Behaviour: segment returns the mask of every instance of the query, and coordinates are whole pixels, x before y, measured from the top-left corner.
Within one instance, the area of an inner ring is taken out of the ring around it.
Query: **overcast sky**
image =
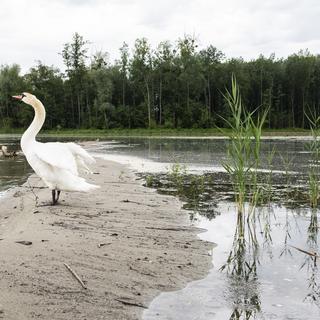
[[[218,0],[91,0],[0,0],[0,64],[19,63],[24,71],[35,65],[35,60],[40,60],[44,63],[62,68],[63,64],[60,54],[64,43],[70,42],[74,32],[78,32],[91,42],[89,52],[93,53],[98,50],[109,51],[111,61],[118,57],[118,49],[125,40],[131,47],[137,37],[147,37],[154,48],[162,40],[174,41],[186,34],[194,34],[202,47],[212,44],[225,53],[228,58],[241,56],[246,59],[257,58],[261,53],[267,56],[274,52],[277,57],[285,57],[301,49],[307,48],[313,53],[320,53],[320,0],[314,0]]]

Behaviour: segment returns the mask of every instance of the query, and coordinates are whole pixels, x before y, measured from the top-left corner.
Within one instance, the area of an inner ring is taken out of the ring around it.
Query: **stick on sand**
[[[65,267],[69,270],[74,277],[81,285],[84,289],[88,289],[87,288],[81,279],[73,269],[71,269],[71,268],[68,264],[64,263]]]

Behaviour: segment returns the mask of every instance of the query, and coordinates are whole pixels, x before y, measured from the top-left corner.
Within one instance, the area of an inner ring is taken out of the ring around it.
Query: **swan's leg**
[[[56,204],[58,202],[61,191],[59,190],[57,190]]]
[[[55,205],[57,201],[56,198],[56,191],[54,190],[52,190],[52,205]]]

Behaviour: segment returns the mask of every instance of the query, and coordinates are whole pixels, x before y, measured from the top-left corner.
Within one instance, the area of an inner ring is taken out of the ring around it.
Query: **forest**
[[[76,32],[70,42],[63,45],[60,54],[65,66],[65,72],[55,67],[46,65],[39,61],[26,73],[22,75],[18,64],[0,66],[0,129],[4,131],[14,128],[25,128],[33,118],[33,108],[23,107],[11,98],[14,93],[29,92],[35,94],[45,105],[47,112],[45,128],[59,130],[67,128],[89,129],[132,128],[204,128],[221,127],[229,116],[224,97],[226,91],[230,86],[233,73],[241,89],[242,101],[248,110],[269,111],[265,127],[270,128],[308,128],[307,114],[308,110],[319,112],[320,92],[320,55],[311,54],[308,50],[302,50],[285,58],[276,58],[273,53],[269,58],[262,55],[248,62],[241,58],[226,59],[225,54],[212,45],[200,50],[198,42],[194,37],[186,35],[174,43],[163,41],[156,48],[152,48],[146,38],[137,38],[132,49],[124,42],[119,50],[119,59],[113,62],[109,61],[108,52],[97,52],[92,56],[88,56],[89,42]]]

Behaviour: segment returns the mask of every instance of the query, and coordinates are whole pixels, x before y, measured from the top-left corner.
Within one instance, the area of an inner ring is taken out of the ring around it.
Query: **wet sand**
[[[110,161],[98,160],[94,168],[95,174],[88,176],[88,180],[101,186],[99,190],[91,194],[71,193],[62,193],[59,206],[43,206],[51,200],[50,192],[35,175],[31,176],[26,184],[9,192],[0,202],[0,319],[18,320],[39,319],[140,319],[143,311],[155,296],[163,291],[176,290],[183,287],[188,282],[205,277],[211,265],[211,258],[209,252],[213,245],[200,240],[197,236],[200,230],[190,226],[188,214],[181,209],[181,205],[177,199],[157,194],[154,190],[143,187],[140,180],[125,166]],[[64,264],[70,266],[84,283],[86,289],[82,287]]]

